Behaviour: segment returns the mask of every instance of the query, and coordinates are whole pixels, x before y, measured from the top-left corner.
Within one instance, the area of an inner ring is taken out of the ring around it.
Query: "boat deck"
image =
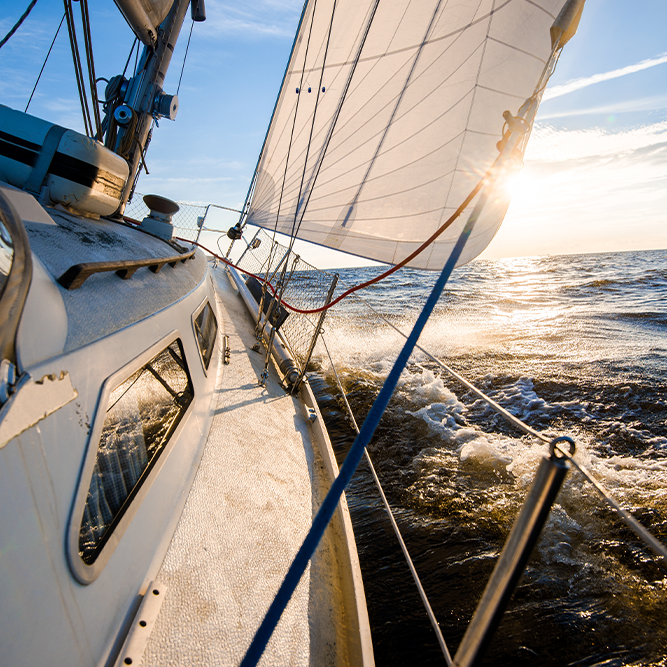
[[[250,349],[256,342],[254,328],[244,304],[225,273],[219,269],[215,273],[223,333],[228,334],[231,358],[218,380],[217,407],[201,464],[178,526],[157,578],[169,588],[143,657],[142,665],[239,664],[307,531],[329,483],[323,460],[312,440],[312,433],[302,402],[284,392],[273,364],[265,389],[258,384],[265,356]],[[261,665],[345,665],[356,659],[348,655],[349,611],[346,619],[343,584],[347,574],[340,571],[340,525],[334,521],[286,610],[262,658]]]

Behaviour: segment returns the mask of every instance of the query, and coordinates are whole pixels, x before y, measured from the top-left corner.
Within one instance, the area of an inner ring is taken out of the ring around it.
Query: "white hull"
[[[154,273],[143,267],[128,281],[110,272],[94,274],[78,290],[66,290],[55,282],[66,264],[117,259],[140,250],[153,256],[175,254],[164,242],[117,223],[87,221],[37,205],[33,197],[12,187],[1,187],[29,230],[35,268],[17,339],[18,369],[34,387],[42,377],[66,372],[77,395],[37,422],[20,409],[21,387],[3,407],[1,416],[27,420],[0,450],[0,487],[2,563],[0,585],[3,608],[0,642],[3,663],[15,665],[106,665],[114,663],[150,582],[160,577],[170,584],[145,664],[213,664],[239,661],[305,533],[335,465],[324,429],[310,426],[300,402],[284,394],[274,374],[269,383],[270,399],[257,384],[260,356],[246,348],[253,332],[236,294],[226,294],[226,306],[219,307],[212,278],[202,255]],[[145,480],[134,490],[92,562],[84,562],[80,536],[101,433],[112,410],[111,391],[172,341],[180,341],[194,394],[161,454],[144,472]],[[328,557],[319,557],[302,587],[304,597],[288,609],[287,638],[274,640],[280,648],[274,661],[295,664],[372,664],[372,651],[358,563],[346,507],[343,503],[327,543]],[[207,300],[217,314],[218,333],[207,373],[193,322]],[[243,503],[251,503],[275,540],[267,544],[259,525],[249,519]],[[222,373],[222,332],[231,333],[232,360]],[[258,418],[252,403],[280,413],[279,422]],[[238,498],[237,488],[257,489],[257,497]],[[322,655],[334,636],[337,650]],[[203,613],[184,611],[183,604],[193,605]],[[283,496],[271,496],[272,485],[283,490]],[[238,512],[234,530],[228,529],[233,512]],[[313,584],[316,570],[326,584]],[[203,454],[205,462],[192,486]],[[207,640],[207,633],[215,634],[218,643]],[[247,457],[242,467],[234,457]],[[197,518],[197,503],[205,512]]]

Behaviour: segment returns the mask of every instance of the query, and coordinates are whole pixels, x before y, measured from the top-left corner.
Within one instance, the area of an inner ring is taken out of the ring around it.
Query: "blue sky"
[[[566,47],[544,100],[505,223],[483,256],[496,257],[657,248],[667,248],[667,2],[663,0],[588,0],[578,33]],[[150,175],[141,177],[139,191],[158,193],[176,200],[239,207],[243,202],[279,87],[302,5],[290,0],[253,0],[243,3],[206,0],[208,21],[195,25],[179,94],[180,108],[176,122],[162,121],[146,157]],[[58,0],[39,0],[28,20],[0,52],[0,103],[23,111],[64,9]],[[28,112],[64,126],[83,128],[66,32],[63,27]],[[90,7],[97,76],[109,77],[122,71],[133,37],[112,3],[93,2]],[[176,92],[190,26],[189,15],[174,55],[165,88],[168,93]],[[3,36],[28,4],[2,0],[0,32]],[[332,266],[347,263],[341,258],[316,251],[305,255],[315,264]],[[219,213],[206,222],[208,226],[226,228],[235,222],[235,215]]]

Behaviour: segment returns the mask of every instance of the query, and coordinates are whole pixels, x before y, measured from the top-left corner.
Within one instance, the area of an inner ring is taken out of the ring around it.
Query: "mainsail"
[[[515,115],[526,99],[532,96],[552,53],[551,28],[566,0],[311,0],[306,6],[255,177],[247,222],[356,255],[394,264],[410,254],[446,221],[498,157],[497,141],[502,138],[506,109]],[[509,191],[497,184],[458,263],[462,264],[476,257],[492,240],[509,206]],[[467,218],[467,212],[409,265],[418,268],[439,269],[443,266]]]

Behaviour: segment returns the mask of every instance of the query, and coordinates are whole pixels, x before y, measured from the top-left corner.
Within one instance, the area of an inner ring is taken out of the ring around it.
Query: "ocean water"
[[[552,435],[568,435],[576,439],[577,457],[655,535],[667,543],[667,251],[636,252],[478,261],[456,270],[419,343],[534,428]],[[369,450],[452,654],[457,647],[547,447],[515,430],[424,356],[417,354],[407,369]],[[652,554],[615,516],[576,470],[569,472],[543,533],[482,664],[487,665],[667,665],[667,571],[657,564]],[[347,492],[358,545],[378,665],[443,665],[444,661],[364,461]],[[332,311],[325,322],[325,338],[358,421],[362,422],[403,341],[376,313],[408,332],[436,277],[430,272],[404,270],[363,292],[364,301],[350,299]],[[340,462],[354,439],[324,348],[319,345],[310,376]],[[342,269],[341,282],[348,287],[377,274],[377,269]]]

